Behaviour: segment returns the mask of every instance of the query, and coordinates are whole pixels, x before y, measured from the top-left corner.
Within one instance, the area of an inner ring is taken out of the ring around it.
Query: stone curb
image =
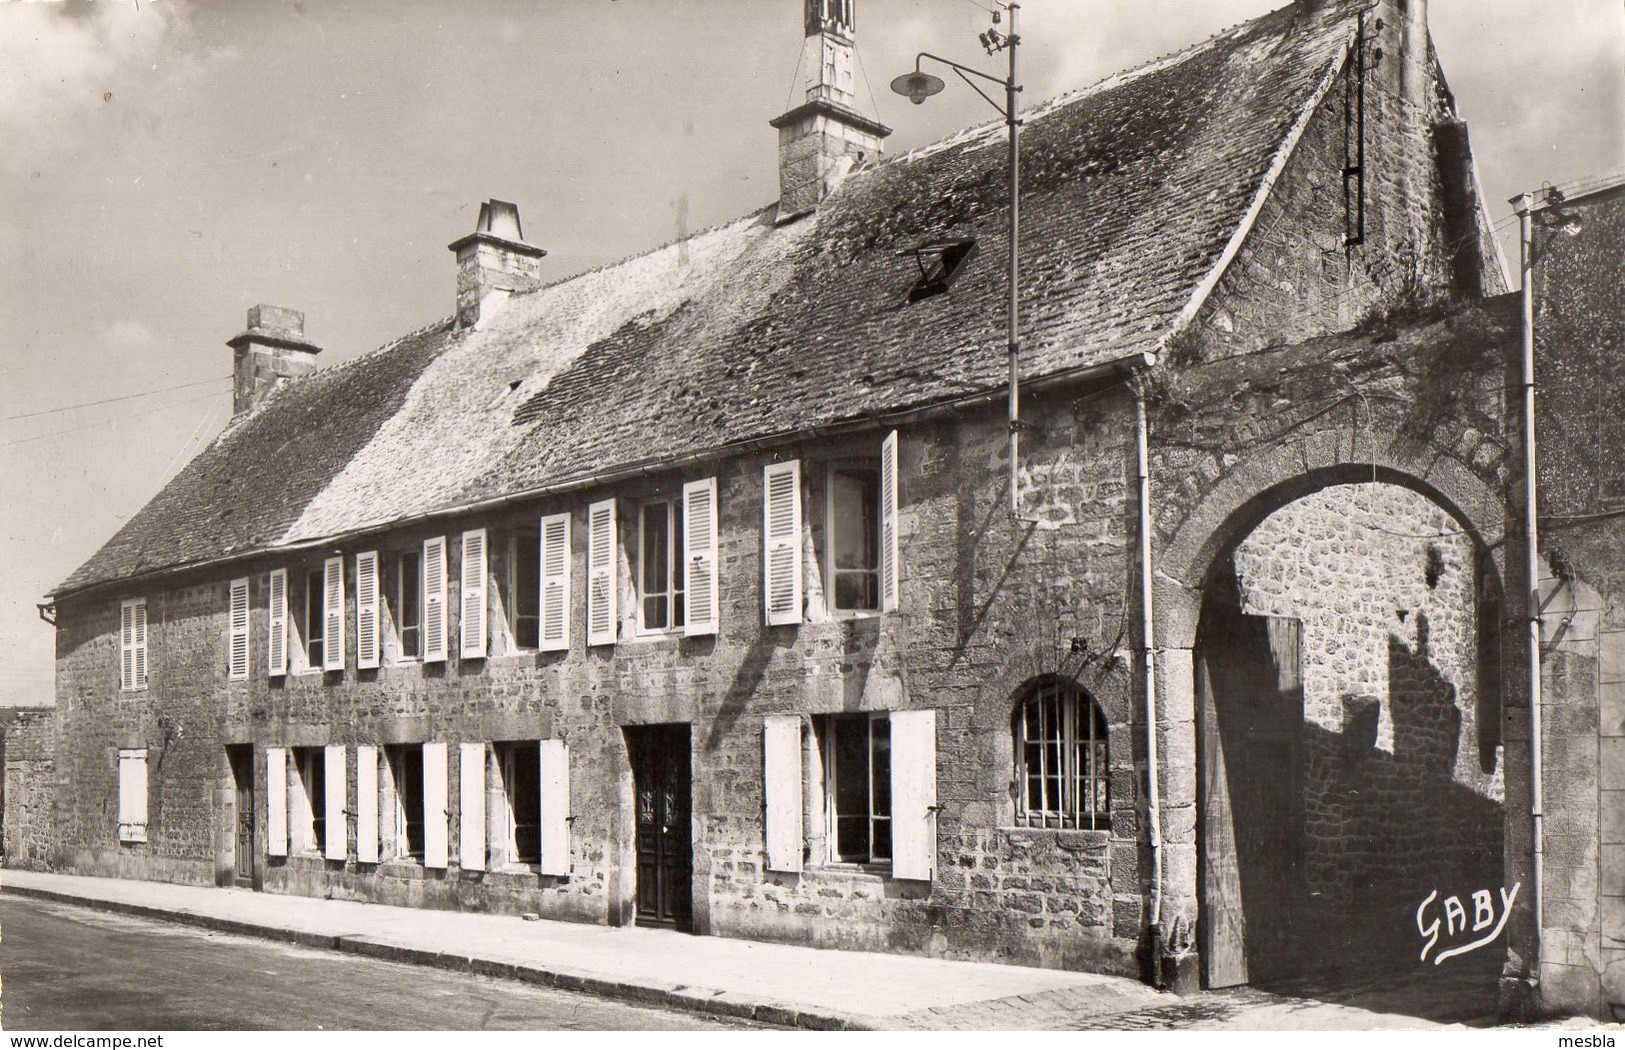
[[[622,1001],[811,1030],[877,1030],[871,1019],[806,1011],[785,1003],[756,1000],[738,993],[686,985],[624,981],[591,974],[398,945],[364,936],[319,934],[193,912],[104,899],[55,890],[0,884],[0,893],[84,907],[102,911],[187,925],[224,933],[400,963],[520,981]]]

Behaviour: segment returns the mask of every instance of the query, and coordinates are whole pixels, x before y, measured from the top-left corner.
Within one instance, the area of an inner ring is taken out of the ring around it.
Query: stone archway
[[[1429,881],[1499,878],[1504,820],[1502,768],[1475,728],[1481,686],[1491,720],[1498,718],[1500,679],[1486,672],[1479,650],[1497,652],[1501,585],[1503,504],[1489,484],[1451,459],[1380,456],[1379,463],[1309,462],[1313,441],[1254,457],[1210,486],[1161,550],[1156,595],[1169,753],[1191,756],[1190,780],[1171,770],[1167,808],[1191,807],[1189,855],[1173,845],[1167,894],[1196,911],[1207,984],[1268,981],[1327,957],[1344,965],[1416,965],[1416,933],[1406,922]],[[1387,505],[1375,518],[1416,523],[1373,551],[1356,518],[1336,502],[1354,492]],[[1244,785],[1215,809],[1215,795],[1231,785]],[[1343,557],[1342,577],[1321,563]],[[1428,543],[1429,533],[1451,535],[1449,543]],[[1307,537],[1295,551],[1284,540]]]

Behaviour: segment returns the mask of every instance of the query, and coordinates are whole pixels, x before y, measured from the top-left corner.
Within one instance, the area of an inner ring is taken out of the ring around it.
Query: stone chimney
[[[540,261],[546,254],[544,249],[524,242],[518,209],[514,204],[493,199],[481,205],[476,231],[448,245],[457,259],[456,322],[458,328],[475,326],[492,297],[534,290],[541,286]]]
[[[853,68],[855,46],[853,0],[804,0],[805,38],[803,64],[808,73],[804,102],[769,122],[779,133],[779,164],[780,196],[778,216],[780,222],[815,209],[858,162],[878,158],[890,129],[856,111]]]
[[[234,415],[253,409],[284,380],[300,377],[314,371],[319,348],[304,339],[304,313],[260,303],[247,311],[247,330],[227,342],[234,351]]]

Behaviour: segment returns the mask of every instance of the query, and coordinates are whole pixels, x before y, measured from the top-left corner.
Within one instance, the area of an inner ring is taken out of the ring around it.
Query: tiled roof
[[[1002,384],[1007,220],[1004,131],[1000,121],[858,171],[815,214],[778,226],[771,208],[673,245],[521,295],[471,331],[438,324],[354,361],[293,381],[228,429],[56,590],[58,597],[109,580],[321,540],[508,494],[563,487],[620,466],[664,461],[727,445],[931,404]],[[1277,10],[1186,51],[1026,111],[1022,139],[1022,372],[1032,378],[1159,348],[1211,279],[1348,48],[1354,28],[1350,5]],[[917,264],[897,253],[929,239],[977,237],[979,253],[948,292],[909,303]]]

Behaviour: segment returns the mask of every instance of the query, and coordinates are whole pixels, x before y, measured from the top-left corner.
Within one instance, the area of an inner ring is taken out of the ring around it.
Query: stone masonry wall
[[[76,871],[197,882],[228,882],[234,872],[232,778],[225,747],[252,744],[257,799],[254,883],[274,891],[618,923],[632,920],[635,885],[631,775],[623,726],[689,722],[692,734],[695,929],[701,932],[1131,972],[1142,920],[1139,767],[1125,592],[1133,524],[1128,400],[1122,392],[1081,405],[1064,398],[1032,396],[1021,498],[1041,524],[1009,521],[1002,411],[899,426],[902,607],[897,614],[837,617],[828,613],[822,577],[826,467],[855,458],[876,462],[881,436],[812,444],[538,503],[497,515],[425,524],[345,545],[347,669],[266,676],[268,571],[289,569],[289,610],[302,609],[305,573],[318,569],[326,550],[59,601],[58,697],[64,716],[64,865]],[[800,877],[763,870],[763,716],[916,709],[937,710],[938,875],[932,884],[892,879],[883,868],[812,863]],[[347,824],[347,860],[266,856],[265,748],[347,745],[347,810],[356,796],[355,746],[447,741],[451,867],[440,872],[410,861],[356,862],[353,813]],[[478,873],[458,868],[459,742],[563,738],[571,752],[572,874],[561,878],[523,869]],[[1073,831],[1015,828],[1011,716],[1026,683],[1050,674],[1074,679],[1098,702],[1110,728],[1110,829]],[[636,505],[714,471],[718,485],[721,630],[717,637],[636,636]],[[573,512],[573,639],[568,653],[517,652],[507,625],[510,536],[545,513]],[[762,467],[792,455],[803,460],[806,623],[762,627]],[[444,666],[397,660],[393,611],[398,555],[433,535],[447,535],[451,655]],[[621,639],[613,646],[585,646],[585,505],[612,493],[620,502]],[[480,661],[457,658],[461,529],[488,527],[492,654]],[[354,554],[378,549],[385,605],[385,665],[375,672],[355,669]],[[148,747],[152,822],[145,845],[116,841],[116,750]],[[149,609],[149,688],[120,694],[117,681],[118,601],[145,594]],[[227,680],[229,580],[250,578],[250,679]]]
[[[50,864],[54,831],[54,806],[56,797],[55,736],[55,711],[51,708],[25,708],[0,712],[0,773],[4,779],[0,789],[0,857],[6,867],[40,869]]]

